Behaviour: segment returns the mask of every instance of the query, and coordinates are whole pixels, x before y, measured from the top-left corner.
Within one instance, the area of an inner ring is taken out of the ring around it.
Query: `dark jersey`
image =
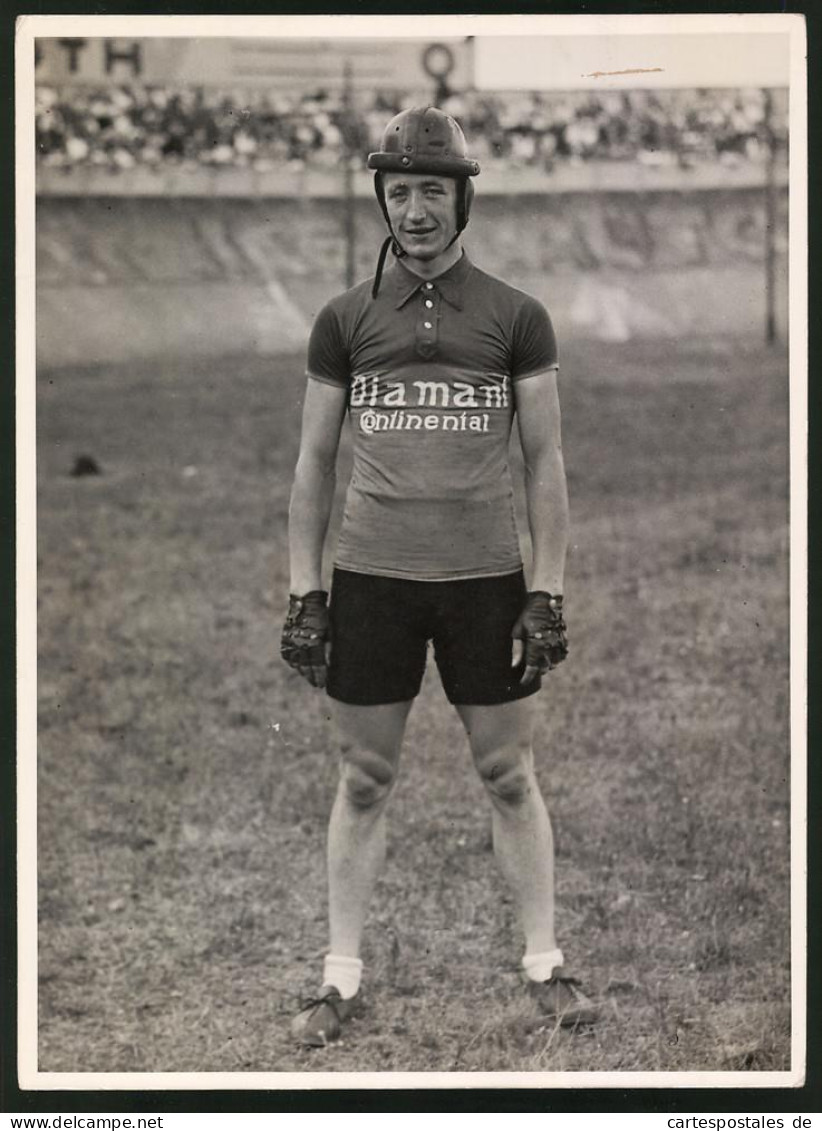
[[[437,580],[505,574],[522,566],[507,455],[517,381],[557,368],[556,341],[548,314],[538,301],[478,269],[464,256],[447,272],[427,282],[398,262],[385,275],[376,301],[371,298],[369,281],[331,300],[318,315],[309,341],[308,378],[346,388],[353,432],[354,464],[336,556],[338,567],[359,572],[426,580]]]

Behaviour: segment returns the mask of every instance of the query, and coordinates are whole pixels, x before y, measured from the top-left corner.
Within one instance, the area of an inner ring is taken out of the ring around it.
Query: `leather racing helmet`
[[[390,247],[398,258],[405,254],[391,227],[384,193],[383,174],[388,172],[428,173],[455,178],[457,182],[457,208],[455,240],[467,225],[473,196],[473,186],[469,179],[480,172],[479,163],[467,156],[465,135],[456,120],[432,105],[404,110],[391,119],[385,129],[379,150],[368,155],[367,167],[375,171],[375,192],[391,235],[384,244],[380,254],[372,295],[376,298],[385,258]]]

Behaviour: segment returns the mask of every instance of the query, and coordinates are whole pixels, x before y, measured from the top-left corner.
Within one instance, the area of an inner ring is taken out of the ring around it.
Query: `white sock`
[[[336,987],[344,1000],[353,998],[357,993],[359,988],[363,966],[362,960],[358,958],[328,954],[324,961],[323,985],[330,985]]]
[[[554,969],[563,965],[563,955],[559,948],[551,951],[525,955],[523,959],[522,964],[528,978],[538,982],[548,981],[551,977]]]

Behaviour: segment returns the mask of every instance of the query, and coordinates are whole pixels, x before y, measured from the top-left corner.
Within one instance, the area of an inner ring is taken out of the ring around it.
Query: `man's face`
[[[453,178],[430,174],[386,173],[383,182],[387,209],[392,228],[402,247],[410,257],[425,261],[434,260],[446,250],[456,233],[456,208],[457,184]]]

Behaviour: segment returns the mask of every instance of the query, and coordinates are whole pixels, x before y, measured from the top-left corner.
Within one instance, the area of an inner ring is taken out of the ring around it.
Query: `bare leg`
[[[341,738],[341,776],[329,824],[328,855],[330,950],[333,955],[358,957],[361,935],[373,887],[385,858],[386,834],[385,807],[396,777],[403,735],[411,701],[380,706],[357,707],[334,702],[335,719]]]
[[[461,706],[457,708],[467,733],[475,765],[491,800],[494,851],[501,870],[515,898],[526,939],[526,953],[535,954],[554,950],[556,946],[554,927],[554,854],[552,830],[546,808],[534,773],[532,743],[534,710],[532,698],[494,706]]]

